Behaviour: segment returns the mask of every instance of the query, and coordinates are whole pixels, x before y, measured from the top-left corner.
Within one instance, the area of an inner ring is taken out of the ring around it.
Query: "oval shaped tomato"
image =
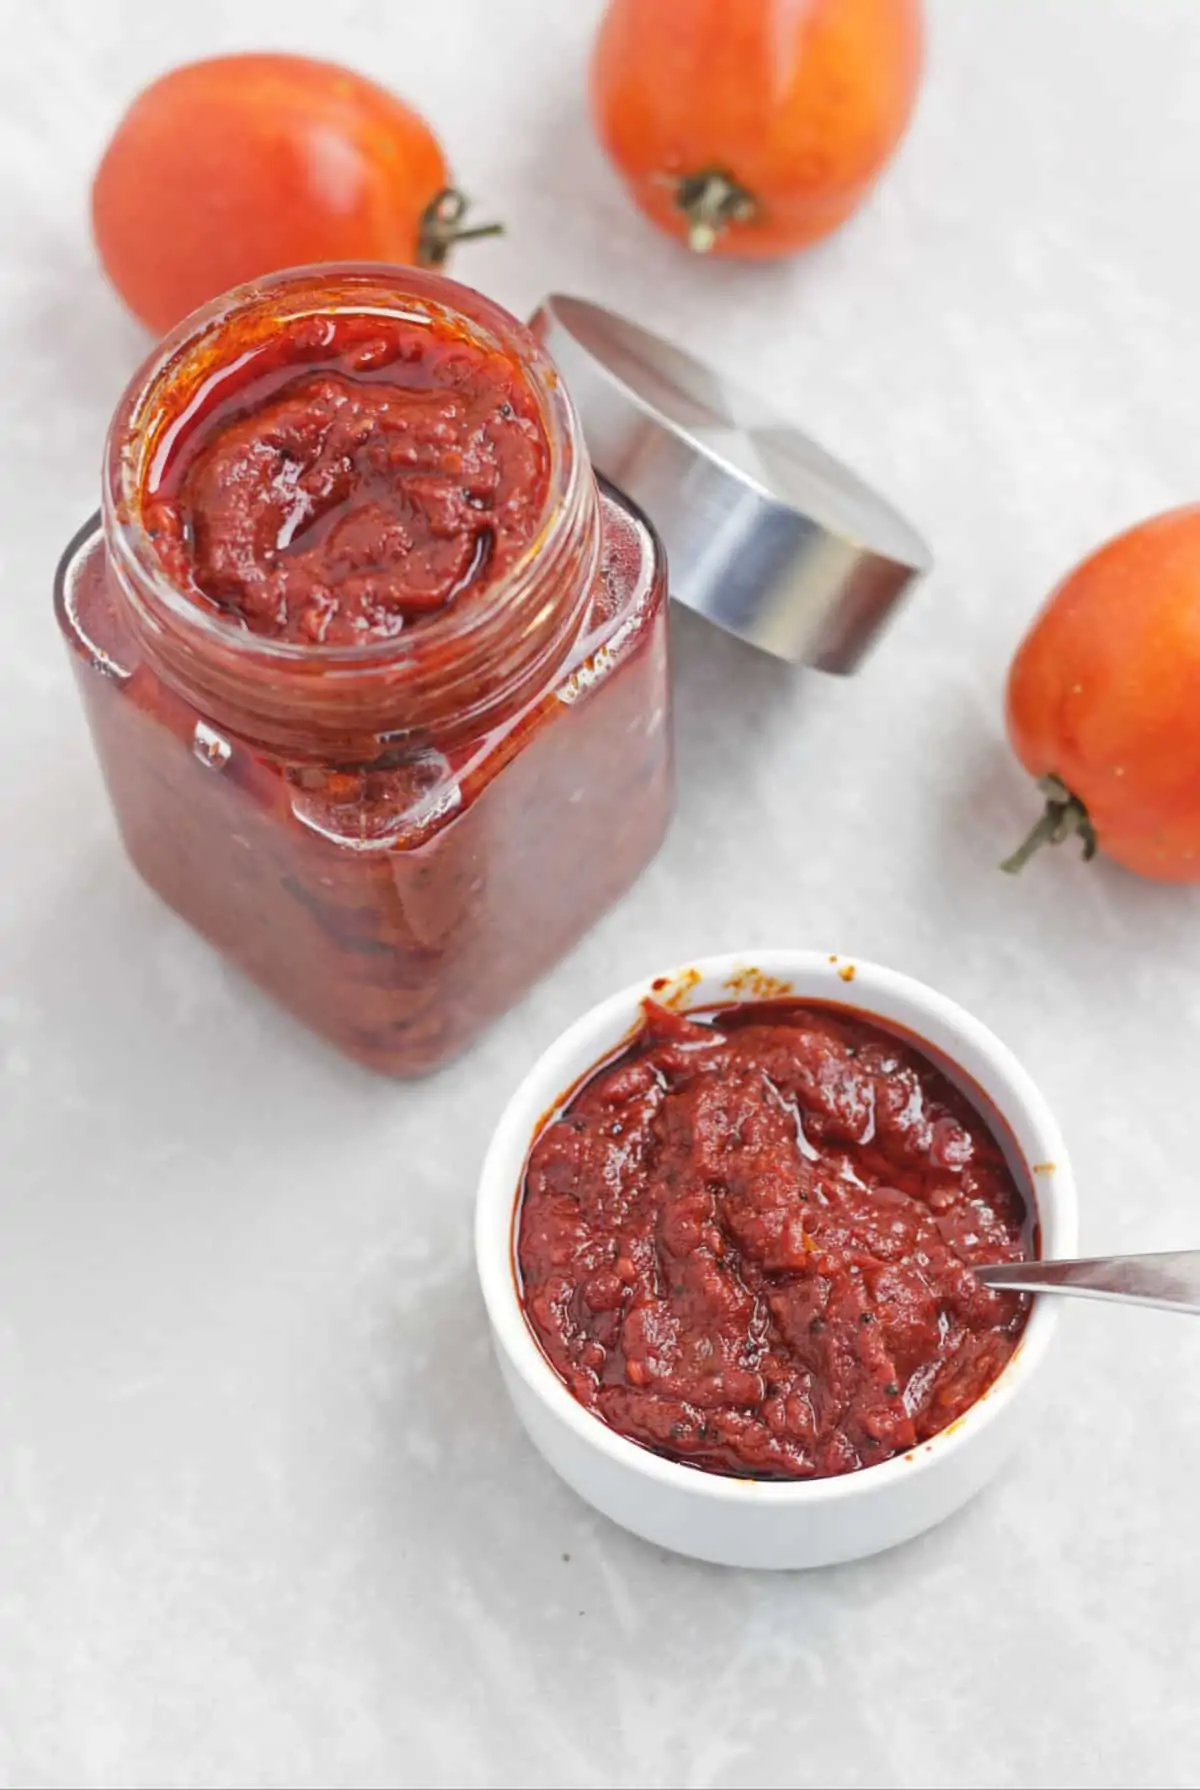
[[[903,136],[918,90],[922,55],[922,16],[919,0],[663,0],[611,0],[596,41],[592,69],[592,106],[600,139],[640,209],[659,227],[698,250],[757,258],[790,254],[837,228],[862,202]]]
[[[159,78],[131,104],[104,154],[92,187],[93,228],[103,266],[133,313],[160,334],[200,304],[247,279],[294,265],[326,261],[439,262],[456,230],[462,200],[448,188],[447,166],[437,139],[420,115],[380,86],[343,67],[299,56],[265,53],[224,56],[183,66]]]
[[[1005,869],[1018,870],[1038,846],[1078,835],[1088,856],[1097,848],[1129,869],[1162,881],[1200,881],[1200,504],[1156,516],[1106,544],[1074,570],[1052,594],[1017,651],[1008,682],[1007,719],[1011,741],[1023,766],[1040,780],[1048,801],[1042,819]]]

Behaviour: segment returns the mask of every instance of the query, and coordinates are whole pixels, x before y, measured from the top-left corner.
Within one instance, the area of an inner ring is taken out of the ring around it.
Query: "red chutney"
[[[144,881],[219,950],[315,1031],[370,1067],[405,1077],[438,1068],[524,993],[630,885],[660,844],[672,801],[665,561],[649,525],[617,492],[596,485],[576,416],[554,368],[528,329],[477,293],[414,269],[306,269],[255,283],[182,324],[128,389],[110,430],[104,512],[66,550],[56,586],[57,609],[124,844]]]
[[[919,1049],[848,1010],[777,1000],[680,1017],[649,1002],[633,1044],[588,1079],[540,1135],[528,1161],[516,1235],[517,1266],[527,1318],[548,1360],[579,1401],[620,1434],[679,1461],[733,1475],[806,1478],[842,1474],[883,1461],[945,1428],[982,1394],[1011,1356],[1026,1321],[1028,1301],[981,1287],[970,1264],[1024,1257],[1031,1239],[1030,1208],[994,1135],[976,1108]]]
[[[283,321],[276,335],[218,378],[148,495],[145,516],[160,557],[180,587],[263,636],[306,644],[345,645],[387,637],[502,579],[533,542],[549,497],[549,443],[529,379],[510,355],[483,343],[444,315],[421,321],[350,314]]]

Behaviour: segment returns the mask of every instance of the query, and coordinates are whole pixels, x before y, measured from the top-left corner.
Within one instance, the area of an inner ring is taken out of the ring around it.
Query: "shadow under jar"
[[[185,919],[300,1018],[350,1055],[396,1076],[434,1070],[525,992],[633,881],[660,844],[672,801],[664,556],[639,512],[594,477],[572,404],[549,359],[518,321],[471,290],[406,268],[302,269],[242,288],[187,319],[141,370],[118,407],[108,442],[103,511],[66,550],[55,597],[117,819],[135,868]]]

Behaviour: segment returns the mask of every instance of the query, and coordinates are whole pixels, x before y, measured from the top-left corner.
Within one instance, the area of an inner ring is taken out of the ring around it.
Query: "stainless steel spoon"
[[[974,1268],[975,1277],[991,1288],[1053,1293],[1117,1301],[1200,1314],[1200,1251],[1180,1251],[1132,1255],[998,1264]]]

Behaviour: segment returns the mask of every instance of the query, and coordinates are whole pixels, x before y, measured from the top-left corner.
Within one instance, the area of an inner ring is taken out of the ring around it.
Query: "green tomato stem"
[[[688,220],[688,244],[694,252],[702,254],[710,252],[721,233],[731,223],[749,221],[757,215],[758,203],[753,194],[737,182],[731,174],[721,168],[711,167],[683,177],[675,183],[675,203]]]
[[[1000,864],[1000,869],[1010,875],[1018,874],[1039,849],[1046,845],[1057,845],[1072,837],[1080,839],[1084,861],[1090,860],[1097,851],[1097,836],[1085,806],[1057,776],[1051,775],[1039,779],[1038,788],[1046,797],[1044,811],[1019,848]]]
[[[433,269],[443,266],[451,250],[457,243],[502,234],[505,227],[500,223],[463,227],[462,220],[469,204],[466,198],[458,189],[448,187],[436,194],[422,213],[419,226],[417,259],[420,266]]]

